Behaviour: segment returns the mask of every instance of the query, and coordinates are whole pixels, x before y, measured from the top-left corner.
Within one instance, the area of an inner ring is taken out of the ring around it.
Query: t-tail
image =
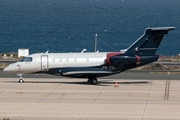
[[[169,34],[167,33],[171,30],[173,30],[176,28],[174,27],[156,27],[154,28],[146,28],[145,33],[136,41],[124,52],[127,53],[131,54],[146,55],[154,55],[156,53],[157,49],[159,46],[165,34]]]
[[[128,49],[124,50],[124,54],[119,54],[115,55],[111,54],[111,53],[107,55],[107,63],[111,65],[113,65],[117,68],[113,71],[120,72],[133,68],[145,65],[156,61],[159,59],[159,55],[155,55],[156,52],[165,34],[167,34],[170,30],[174,30],[176,28],[174,27],[156,27],[154,28],[149,28],[145,29],[145,33],[136,41],[131,45]]]

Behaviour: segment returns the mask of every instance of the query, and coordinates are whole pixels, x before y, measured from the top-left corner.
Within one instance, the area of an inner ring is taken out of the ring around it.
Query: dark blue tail
[[[144,55],[154,55],[156,53],[157,49],[159,46],[164,36],[164,35],[168,33],[168,31],[173,30],[176,28],[174,27],[157,27],[155,28],[146,28],[145,33],[136,41],[127,49],[125,53],[139,54]]]

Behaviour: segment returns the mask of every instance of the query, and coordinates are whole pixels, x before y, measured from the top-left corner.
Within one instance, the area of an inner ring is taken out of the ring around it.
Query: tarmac
[[[18,83],[18,78],[6,78],[0,77],[0,119],[8,120],[33,120],[31,119],[40,120],[180,120],[180,113],[179,115],[180,108],[180,80],[174,80],[142,79],[141,80],[135,79],[99,79],[99,83],[97,85],[93,85],[87,84],[86,79],[52,78],[25,78],[25,83]],[[117,80],[118,87],[114,87]]]

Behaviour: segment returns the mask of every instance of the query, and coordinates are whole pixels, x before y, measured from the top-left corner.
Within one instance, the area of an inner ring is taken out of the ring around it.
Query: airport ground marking
[[[180,72],[173,71],[169,72],[171,71],[166,71],[162,72],[156,71],[158,72],[148,72],[151,74],[166,74],[170,75],[171,74],[180,74]]]
[[[90,104],[85,111],[80,117],[78,120],[81,120],[82,118],[87,112],[97,99],[104,89],[105,86],[102,87],[102,88],[94,99]]]
[[[22,116],[28,112],[34,107],[38,104],[40,103],[46,98],[55,90],[60,86],[58,86],[54,87],[49,93],[46,94],[48,95],[46,95],[41,99],[35,103],[31,106],[29,107],[30,108],[25,111],[20,115],[16,118],[14,119],[18,119]]]

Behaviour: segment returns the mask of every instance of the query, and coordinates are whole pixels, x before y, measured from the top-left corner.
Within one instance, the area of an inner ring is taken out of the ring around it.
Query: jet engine
[[[107,56],[106,61],[107,65],[112,66],[116,66],[116,71],[122,71],[133,68],[137,67],[153,62],[158,60],[159,56],[157,55],[135,55],[129,54],[123,53],[125,54],[120,53],[122,54],[118,53],[111,53],[107,54]]]
[[[107,56],[106,63],[109,65],[115,65],[115,66],[123,63],[128,64],[132,64],[132,63],[136,64],[139,60],[140,58],[138,56],[123,54],[116,54],[111,53],[107,54]]]

